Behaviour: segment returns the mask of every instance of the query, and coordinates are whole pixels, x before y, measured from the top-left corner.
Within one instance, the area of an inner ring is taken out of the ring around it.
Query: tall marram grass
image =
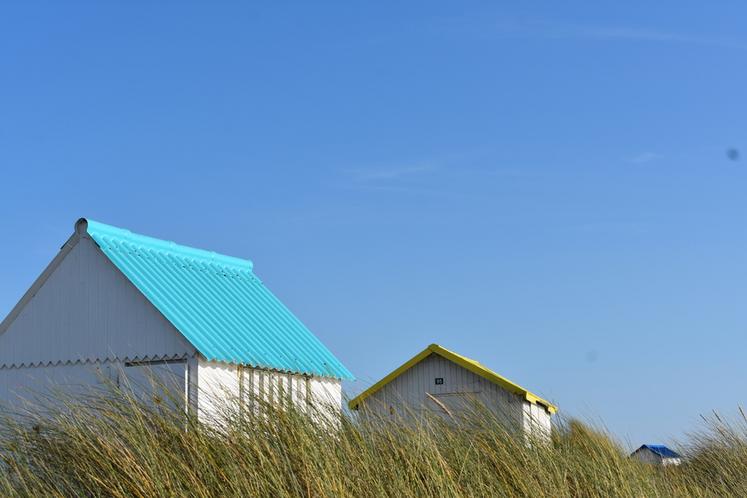
[[[98,497],[213,496],[403,497],[442,496],[578,497],[605,496],[653,497],[658,496],[747,496],[747,425],[743,416],[739,424],[731,424],[718,417],[706,420],[701,431],[686,444],[689,457],[680,467],[657,468],[632,461],[609,435],[576,421],[558,422],[549,442],[529,441],[487,414],[476,415],[458,425],[433,418],[417,424],[364,423],[349,415],[331,416],[324,410],[302,413],[291,407],[241,406],[229,402],[216,420],[207,425],[170,408],[168,398],[145,403],[115,390],[27,406],[23,413],[8,414],[0,425],[0,496],[94,496]]]

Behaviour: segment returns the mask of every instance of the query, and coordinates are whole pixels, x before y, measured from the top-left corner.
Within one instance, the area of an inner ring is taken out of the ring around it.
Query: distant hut
[[[313,402],[342,409],[341,381],[353,376],[320,341],[254,274],[252,262],[148,237],[83,218],[76,223],[73,235],[0,325],[0,403],[12,405],[49,388],[64,388],[72,392],[106,381],[144,389],[148,398],[147,385],[142,382],[153,377],[172,389],[178,403],[204,421],[220,411],[219,402],[228,399],[253,399],[255,393],[273,402],[292,403],[303,409]]]
[[[637,459],[645,463],[664,466],[671,465],[679,465],[682,459],[681,455],[664,445],[658,445],[644,444],[630,455],[631,458]]]
[[[478,362],[453,352],[437,344],[432,344],[349,402],[349,407],[360,412],[365,417],[404,419],[424,413],[431,413],[450,419],[455,419],[463,415],[477,403],[525,432],[549,434],[551,427],[551,417],[557,410],[556,406],[494,372]]]

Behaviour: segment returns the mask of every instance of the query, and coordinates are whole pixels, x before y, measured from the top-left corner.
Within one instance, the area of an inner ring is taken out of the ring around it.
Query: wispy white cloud
[[[488,174],[465,166],[477,153],[468,152],[457,154],[446,154],[436,159],[432,159],[376,164],[364,167],[340,169],[343,181],[336,184],[340,188],[380,193],[463,199],[477,199],[482,197],[473,192],[465,193],[457,187],[470,181],[470,177],[479,174],[483,175]]]
[[[477,200],[487,200],[493,197],[483,192],[492,185],[526,180],[535,175],[529,167],[499,165],[500,160],[495,159],[495,151],[487,146],[468,150],[443,153],[436,156],[361,165],[338,168],[334,184],[336,188],[380,193]]]
[[[394,166],[372,167],[345,170],[356,182],[381,182],[401,179],[407,177],[411,177],[434,171],[436,168],[434,164],[429,163],[409,164]]]
[[[451,189],[446,189],[433,185],[434,176],[439,170],[444,171],[434,162],[421,162],[409,164],[405,163],[399,165],[382,165],[343,170],[345,174],[349,179],[345,188],[351,188],[362,191],[435,197],[452,197],[459,196]]]
[[[601,40],[680,44],[699,45],[743,50],[747,50],[747,42],[737,39],[715,36],[708,36],[686,33],[676,32],[653,27],[629,26],[619,26],[599,24],[576,24],[559,21],[545,20],[503,19],[493,24],[493,28],[500,34],[508,36],[532,37],[567,38],[584,38]]]
[[[656,29],[633,27],[576,26],[571,29],[571,32],[579,36],[601,39],[638,41],[643,42],[655,42],[687,44],[739,49],[747,49],[747,44],[739,41],[716,37],[709,37],[684,34]]]
[[[629,158],[628,162],[635,164],[643,164],[652,162],[663,157],[661,154],[649,151],[638,154],[638,155]]]

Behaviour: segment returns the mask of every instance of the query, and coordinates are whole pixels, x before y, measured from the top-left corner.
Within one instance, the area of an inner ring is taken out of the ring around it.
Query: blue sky
[[[731,414],[747,396],[743,353],[747,347],[747,195],[747,158],[729,160],[727,148],[747,149],[744,91],[747,86],[747,7],[741,2],[656,2],[573,2],[528,4],[428,2],[353,4],[349,2],[256,5],[176,2],[5,3],[0,9],[0,314],[6,314],[67,238],[77,217],[85,216],[142,233],[254,260],[256,273],[306,322],[361,380],[347,387],[354,394],[433,341],[473,358],[556,402],[564,413],[600,422],[632,445],[672,440],[695,428],[701,414],[714,409]]]

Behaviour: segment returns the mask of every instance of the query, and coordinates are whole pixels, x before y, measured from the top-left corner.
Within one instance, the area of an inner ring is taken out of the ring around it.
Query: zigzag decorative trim
[[[115,362],[141,362],[152,361],[177,360],[189,358],[191,355],[184,353],[177,353],[175,354],[151,355],[118,357],[114,356],[98,358],[91,358],[71,360],[55,360],[31,362],[11,363],[0,364],[0,370],[7,370],[25,368],[38,368],[62,366],[85,365],[98,363]]]

